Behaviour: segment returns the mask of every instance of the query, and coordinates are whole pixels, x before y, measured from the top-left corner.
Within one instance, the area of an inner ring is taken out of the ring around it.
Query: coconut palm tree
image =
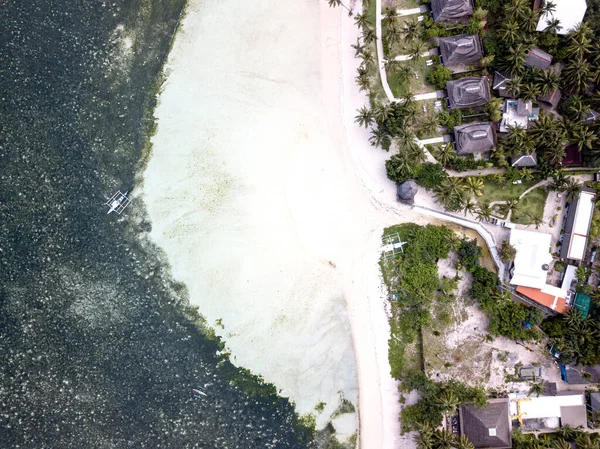
[[[578,436],[575,441],[576,447],[578,449],[600,449],[600,445],[598,441],[599,440],[592,440],[589,434],[584,434]]]
[[[409,51],[409,55],[413,63],[414,62],[415,63],[419,61],[423,58],[423,53],[428,49],[427,45],[423,42],[418,41],[420,42],[415,42],[410,46]]]
[[[436,398],[437,404],[444,412],[452,411],[457,406],[459,402],[455,394],[450,390],[446,389],[440,393]]]
[[[327,0],[330,7],[335,7],[342,6],[350,13],[352,13],[352,10],[347,7],[347,6],[343,4],[341,0]]]
[[[396,22],[398,18],[398,14],[396,8],[392,7],[390,8],[386,8],[382,22],[383,25],[388,26]]]
[[[413,42],[415,40],[420,37],[421,33],[421,24],[416,17],[408,21],[407,21],[402,29],[402,33],[404,34],[404,38],[407,43]]]
[[[455,449],[475,449],[475,447],[466,436],[467,435],[460,435],[459,437],[455,439],[453,445]]]
[[[519,97],[523,86],[523,78],[520,76],[515,76],[511,79],[506,81],[506,89],[508,94],[512,97]]]
[[[427,134],[433,134],[437,132],[439,125],[438,121],[437,116],[433,114],[428,115],[422,119],[420,129],[422,133]]]
[[[532,221],[530,223],[534,225],[536,230],[539,229],[540,226],[544,224],[542,214],[538,213],[537,214],[531,215],[532,214],[527,214],[528,218]]]
[[[541,91],[538,85],[536,84],[530,83],[526,83],[521,89],[521,95],[523,99],[528,100],[533,100],[537,99],[540,95]]]
[[[430,433],[416,432],[412,440],[416,443],[417,449],[434,449],[434,444],[433,435]]]
[[[527,55],[528,49],[524,44],[520,43],[515,46],[510,47],[508,52],[505,56],[501,64],[499,64],[500,68],[504,70],[514,76],[517,75],[522,74],[524,70],[524,63]]]
[[[557,429],[557,434],[562,438],[567,441],[571,441],[574,440],[576,435],[577,435],[577,431],[570,426],[568,424]],[[569,313],[568,311],[567,316]]]
[[[519,203],[520,199],[517,197],[509,199],[505,202],[505,206],[507,211],[507,217],[515,211]]]
[[[537,119],[529,130],[529,134],[531,134],[534,138],[538,144],[544,142],[545,136],[552,130],[556,128],[557,124],[555,119],[553,115],[547,114],[542,111]]]
[[[492,218],[493,210],[492,206],[490,206],[489,202],[486,201],[481,204],[477,213],[476,213],[478,221],[488,221]]]
[[[581,126],[574,128],[571,134],[572,139],[577,145],[580,152],[583,148],[592,149],[594,143],[597,139],[596,134],[587,126]]]
[[[534,378],[534,381],[529,384],[530,385],[530,389],[528,393],[529,397],[533,394],[535,394],[537,398],[538,397],[545,392],[546,388],[545,383],[542,381],[538,381],[536,382]]]
[[[566,196],[567,201],[573,201],[578,196],[582,189],[582,185],[573,178],[571,176],[565,180],[564,189]]]
[[[368,26],[363,28],[363,41],[367,43],[374,43],[377,39],[376,33],[374,29]]]
[[[400,65],[395,71],[396,77],[402,82],[404,82],[411,78],[414,74],[413,70],[410,66],[406,65]]]
[[[374,121],[373,112],[365,106],[362,107],[362,108],[358,110],[358,114],[355,118],[355,122],[359,124],[361,126],[365,126],[363,127],[368,128],[373,122]]]
[[[394,155],[386,162],[386,171],[388,178],[397,182],[401,182],[413,176],[415,169],[419,165],[408,152],[401,152]]]
[[[483,194],[484,180],[480,177],[472,177],[470,176],[465,178],[464,183],[462,187],[467,192],[469,197],[482,196]]]
[[[540,9],[540,13],[543,15],[545,14],[549,15],[553,13],[556,9],[556,7],[555,3],[549,0],[547,0],[543,2],[543,4]]]
[[[382,123],[386,121],[393,112],[393,107],[390,103],[384,104],[380,102],[376,102],[373,108],[374,116],[378,123]]]
[[[567,63],[561,74],[564,86],[569,91],[577,94],[586,90],[592,80],[591,67],[588,61],[582,57],[577,57],[569,60]]]
[[[514,20],[506,20],[498,30],[498,33],[503,40],[509,45],[513,45],[519,37],[521,32],[520,26],[518,22]]]
[[[526,32],[531,33],[535,32],[539,20],[539,16],[537,12],[532,10],[533,9],[528,9],[524,17],[521,22],[523,28]]]
[[[370,144],[375,147],[380,146],[382,143],[384,138],[387,134],[382,130],[377,127],[371,130],[371,136],[369,139]]]
[[[440,430],[435,430],[433,435],[434,443],[437,449],[449,449],[452,447],[453,439],[453,434],[444,428]]]
[[[351,46],[354,50],[355,48],[355,57],[358,57],[363,54],[363,53],[365,49],[364,45],[361,43],[359,38],[357,38],[357,40],[356,44],[352,44]]]
[[[589,109],[584,103],[582,97],[578,95],[573,95],[569,100],[567,111],[570,119],[577,122],[583,120],[585,116]]]
[[[529,8],[528,3],[524,0],[515,0],[508,3],[504,6],[504,12],[506,17],[510,20],[518,20],[523,19],[526,15]]]
[[[389,46],[391,46],[395,43],[400,42],[402,35],[401,36],[401,31],[398,27],[398,26],[397,22],[393,22],[388,25],[388,26],[385,32],[385,37]]]
[[[478,207],[476,202],[474,202],[471,198],[467,198],[467,199],[463,204],[465,218],[467,215],[467,213],[475,214],[478,209],[476,208]]]
[[[444,145],[438,146],[434,149],[434,156],[441,165],[446,166],[456,157],[456,154],[452,142],[449,142]]]
[[[371,86],[369,78],[367,74],[365,73],[359,73],[355,78],[357,85],[358,85],[360,90],[363,91],[367,92],[369,91]]]
[[[571,443],[562,438],[558,438],[553,441],[550,446],[554,449],[572,449]]]
[[[559,75],[557,71],[553,69],[546,70],[537,70],[534,75],[534,79],[539,89],[541,95],[546,95],[555,89],[559,89]]]
[[[368,16],[367,12],[363,12],[362,14],[356,14],[354,18],[355,19],[355,23],[359,28],[363,28],[367,26],[371,25]]]
[[[551,33],[553,34],[557,34],[560,29],[562,28],[560,20],[556,18],[551,18],[553,19],[546,19],[546,22],[547,26],[545,30],[545,32]]]

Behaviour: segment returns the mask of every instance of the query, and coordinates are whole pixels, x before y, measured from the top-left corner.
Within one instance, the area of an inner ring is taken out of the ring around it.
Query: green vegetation
[[[573,309],[564,316],[550,318],[542,324],[542,329],[560,353],[560,360],[564,363],[573,363],[585,365],[594,365],[600,363],[600,324],[597,310],[593,311],[588,317],[584,319],[579,312]]]
[[[496,175],[491,175],[483,178],[485,183],[483,194],[478,200],[480,203],[485,202],[506,201],[512,199],[517,198],[525,192],[529,188],[535,185],[536,181],[527,181],[523,180],[521,184],[514,184],[511,182],[507,181],[505,177],[499,177]]]
[[[516,253],[516,249],[511,245],[510,244],[508,240],[504,240],[499,251],[499,255],[502,261],[502,262],[506,263],[511,261],[515,259]],[[556,269],[556,265],[555,263],[555,267]]]
[[[441,164],[427,163],[423,163],[415,172],[415,181],[420,185],[424,187],[428,190],[432,190],[441,184],[443,180],[447,177],[447,175]]]
[[[419,403],[404,407],[401,413],[403,432],[419,430],[422,437],[427,437],[431,430],[439,426],[444,413],[451,411],[461,404],[470,404],[480,407],[486,406],[487,400],[487,394],[484,388],[478,387],[470,387],[461,382],[454,380],[442,383],[435,383],[422,372],[412,372],[405,377],[402,386],[404,391],[418,390],[420,395]]]
[[[511,222],[527,225],[534,224],[536,229],[544,223],[542,221],[544,209],[548,194],[547,190],[543,188],[536,188],[523,197],[516,206],[511,216]]]
[[[473,272],[473,282],[471,296],[478,301],[490,320],[488,327],[489,334],[493,336],[503,336],[516,340],[537,340],[541,338],[540,332],[537,328],[542,322],[543,316],[539,309],[529,308],[513,302],[509,293],[498,289],[499,280],[496,274],[482,267],[476,267]],[[525,323],[529,323],[530,327],[528,329]]]

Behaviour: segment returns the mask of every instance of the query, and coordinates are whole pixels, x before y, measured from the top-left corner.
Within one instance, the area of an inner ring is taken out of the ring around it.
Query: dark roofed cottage
[[[492,150],[495,146],[496,142],[494,128],[491,122],[473,122],[457,126],[454,129],[456,147],[456,151],[459,155],[480,153]]]
[[[487,76],[481,77],[467,77],[452,81],[448,81],[446,88],[448,93],[449,105],[449,109],[457,109],[481,106],[487,104],[490,99],[490,93],[489,84]]]
[[[493,79],[493,89],[498,91],[498,94],[503,97],[512,97],[508,92],[506,83],[512,79],[507,75],[505,75],[499,72],[495,71]]]
[[[478,35],[470,35],[463,34],[459,35],[437,39],[440,50],[441,58],[444,66],[451,68],[456,68],[474,66],[478,64],[482,57],[481,41]]]
[[[434,20],[439,23],[445,23],[449,24],[461,22],[466,22],[473,13],[473,0],[431,0],[431,9]]]
[[[552,62],[552,56],[537,47],[530,50],[526,58],[524,65],[527,67],[535,67],[539,69],[544,70],[550,66]]]
[[[538,97],[538,101],[553,109],[555,109],[559,102],[561,98],[561,91],[555,88],[552,91],[545,95]]]
[[[410,204],[414,204],[414,198],[418,191],[418,186],[415,181],[411,179],[406,181],[401,184],[397,184],[397,196],[398,200]]]
[[[509,414],[509,402],[508,398],[500,398],[498,399],[489,399],[487,405],[480,409],[474,406],[468,406],[464,405],[460,406],[460,427],[461,431],[477,449],[486,449],[490,448],[499,449],[509,449],[512,447],[511,432],[511,426]]]

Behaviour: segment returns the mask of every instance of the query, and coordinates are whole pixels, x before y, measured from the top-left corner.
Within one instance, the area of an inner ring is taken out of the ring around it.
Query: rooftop
[[[499,72],[495,71],[493,81],[493,89],[498,90],[499,95],[503,97],[512,97],[507,91],[506,82],[511,80],[510,76],[503,74]]]
[[[520,127],[524,129],[528,129],[529,122],[537,119],[537,115],[534,113],[531,100],[517,99],[519,100],[505,100],[503,110],[502,119],[500,123],[499,131],[505,133],[509,131],[509,126],[516,127]]]
[[[517,286],[516,291],[540,304],[545,306],[559,313],[564,314],[571,308],[567,307],[566,299],[567,292],[557,287],[546,285],[542,289],[522,286]]]
[[[460,22],[466,22],[473,12],[473,4],[472,0],[431,0],[431,9],[434,20],[439,23],[448,23],[448,24]]]
[[[471,35],[461,34],[461,35],[439,38],[438,43],[440,49],[441,59],[444,66],[451,68],[463,68],[467,69],[468,66],[477,66],[483,55],[481,47],[481,42],[479,36],[475,35]]]
[[[546,29],[548,25],[548,20],[555,19],[559,19],[560,23],[558,34],[562,35],[567,34],[569,30],[576,28],[582,22],[586,12],[587,7],[586,0],[551,0],[555,5],[555,10],[551,15],[545,14],[540,17],[537,28],[537,31],[542,31]]]
[[[511,158],[511,165],[519,167],[535,167],[537,164],[537,157],[535,152],[531,154],[524,154]]]
[[[408,180],[401,184],[397,184],[397,196],[398,200],[412,204],[414,201],[414,197],[418,191],[418,187],[415,181],[411,179],[412,180]]]
[[[472,122],[462,125],[456,126],[454,129],[456,147],[456,151],[458,155],[480,153],[490,151],[496,146],[495,133],[491,122]]]
[[[584,258],[588,235],[594,208],[595,193],[585,190],[580,193],[578,198],[571,202],[567,216],[561,248],[560,252],[560,256],[565,259],[580,260]]]
[[[545,95],[538,97],[538,101],[542,102],[553,109],[556,108],[561,97],[561,92],[557,89],[553,89],[551,92]]]
[[[460,406],[460,427],[462,432],[477,449],[490,448],[507,449],[512,447],[511,434],[511,426],[509,416],[509,402],[507,398],[500,398],[498,399],[489,399],[487,405],[480,409],[474,406],[470,406],[464,405]]]
[[[448,94],[450,109],[475,107],[485,105],[490,99],[490,95],[489,82],[486,76],[480,77],[467,77],[452,81],[448,81],[446,87]]]
[[[539,48],[535,47],[529,51],[524,64],[527,67],[535,67],[539,69],[543,70],[547,68],[551,65],[552,61],[552,56]]]
[[[520,413],[525,424],[524,428],[528,430],[560,428],[564,413],[566,422],[571,420],[575,422],[580,418],[580,407],[585,411],[585,404],[584,395],[580,393],[578,394],[572,394],[552,396],[529,397],[525,398],[520,395],[513,394],[509,394],[511,415],[515,416]]]
[[[552,262],[552,256],[550,251],[552,234],[528,231],[519,229],[512,229],[510,235],[510,244],[515,247],[517,252],[514,262],[514,271],[510,284],[538,289],[543,289],[546,285],[548,265]]]

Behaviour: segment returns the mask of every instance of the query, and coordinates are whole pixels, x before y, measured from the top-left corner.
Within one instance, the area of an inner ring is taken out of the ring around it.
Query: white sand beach
[[[380,238],[383,227],[420,218],[395,202],[394,185],[386,179],[384,161],[389,155],[368,145],[368,132],[354,124],[356,109],[368,101],[353,83],[357,65],[351,46],[359,32],[345,10],[328,8],[326,1],[300,0],[282,3],[276,0],[237,2],[230,0],[192,0],[166,67],[167,78],[156,112],[158,131],[153,140],[153,153],[143,177],[143,196],[153,224],[152,237],[167,255],[175,278],[188,286],[191,301],[223,337],[235,363],[248,368],[273,383],[295,402],[300,413],[316,413],[318,425],[324,425],[339,404],[340,393],[356,405],[359,396],[361,448],[413,447],[411,442],[399,436],[397,388],[388,371],[387,340],[389,334],[378,264]],[[342,441],[357,431],[357,416],[343,415],[332,421]],[[327,404],[321,415],[314,410],[319,401]]]

